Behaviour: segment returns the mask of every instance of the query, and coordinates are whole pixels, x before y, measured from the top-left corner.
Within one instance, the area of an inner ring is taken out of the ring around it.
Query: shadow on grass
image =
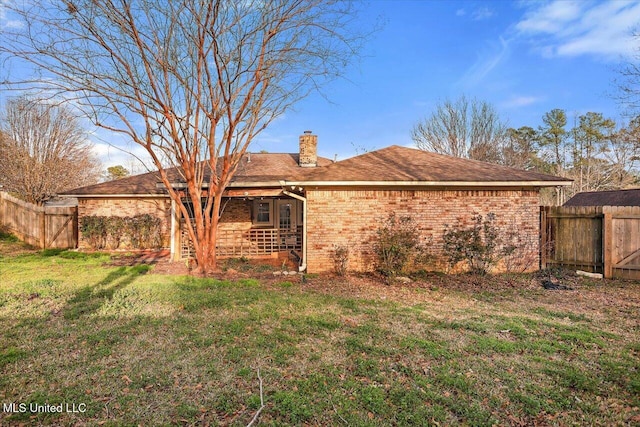
[[[63,311],[65,319],[73,320],[94,313],[107,301],[113,298],[115,292],[129,285],[138,277],[148,272],[151,267],[147,265],[140,265],[132,267],[121,267],[109,273],[105,278],[94,284],[79,289],[71,299],[67,303]]]

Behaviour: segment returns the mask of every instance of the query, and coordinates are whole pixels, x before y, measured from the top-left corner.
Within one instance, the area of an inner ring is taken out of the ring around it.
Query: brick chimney
[[[306,130],[299,138],[299,167],[317,167],[317,135],[313,135],[312,131]]]

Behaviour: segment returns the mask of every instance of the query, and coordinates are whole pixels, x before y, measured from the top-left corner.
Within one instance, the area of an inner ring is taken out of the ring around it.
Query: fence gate
[[[602,239],[603,216],[601,207],[543,207],[541,216],[542,250],[542,258],[543,267],[551,265],[559,265],[574,269],[600,273],[604,273],[604,263]]]
[[[0,225],[6,228],[20,239],[29,244],[41,248],[77,248],[78,234],[77,206],[64,207],[46,206],[37,206],[18,199],[4,192],[0,192]]]
[[[604,248],[605,264],[605,276],[623,278],[640,279],[640,207],[605,207],[604,211],[605,237],[608,233],[611,238],[606,240]]]
[[[608,278],[621,278],[640,279],[640,207],[621,207],[599,206],[595,207],[541,207],[541,268],[553,265],[560,265],[569,268],[601,273]]]

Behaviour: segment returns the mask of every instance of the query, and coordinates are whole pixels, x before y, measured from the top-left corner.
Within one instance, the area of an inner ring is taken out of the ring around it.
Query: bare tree
[[[17,193],[31,203],[42,204],[53,196],[61,191],[97,182],[100,172],[100,164],[93,154],[85,131],[81,126],[78,118],[68,107],[39,102],[24,96],[8,101],[3,112],[0,116],[0,130],[2,134],[0,142],[0,182],[6,190]]]
[[[119,0],[99,2],[88,0],[64,0],[59,2],[10,2],[5,5],[13,18],[24,21],[25,26],[0,34],[0,51],[35,65],[46,79],[46,90],[55,90],[72,98],[100,127],[125,135],[146,149],[171,197],[185,217],[187,213],[182,197],[186,194],[196,213],[194,224],[187,223],[188,234],[193,242],[198,269],[205,272],[216,269],[216,234],[221,211],[221,199],[251,141],[270,123],[311,91],[343,73],[345,67],[357,51],[363,38],[350,29],[356,12],[352,3],[338,0],[180,0]],[[178,168],[186,185],[185,193],[174,190],[165,163]]]
[[[623,127],[613,134],[610,140],[609,149],[605,155],[611,164],[611,175],[614,188],[625,188],[637,183],[640,178],[638,167],[640,164],[640,117],[636,117],[625,127]]]
[[[474,99],[469,101],[464,95],[455,101],[447,100],[437,105],[434,112],[428,117],[414,126],[412,133],[412,138],[420,149],[464,158],[468,158],[496,163],[501,163],[501,149],[507,138],[507,126],[500,119],[492,104]]]
[[[629,57],[624,59],[617,71],[618,76],[614,79],[614,83],[618,90],[614,96],[623,108],[632,116],[637,115],[640,111],[640,49],[636,48],[634,54]],[[640,45],[640,32],[634,31],[631,35]]]

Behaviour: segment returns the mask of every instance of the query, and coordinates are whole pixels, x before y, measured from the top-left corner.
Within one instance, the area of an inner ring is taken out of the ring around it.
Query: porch
[[[223,202],[223,209],[218,229],[216,247],[218,257],[226,258],[237,257],[262,258],[293,257],[297,263],[303,258],[304,217],[302,202],[294,198],[286,197],[280,190],[272,192],[268,195],[264,190],[254,196],[251,193],[245,197],[228,197]],[[192,217],[187,220],[183,217],[176,221],[179,225],[177,236],[179,243],[176,247],[178,259],[189,259],[195,257],[194,248],[187,231],[187,221],[193,221],[192,209],[189,205],[188,210]]]
[[[222,229],[218,230],[216,249],[218,257],[277,257],[280,253],[293,254],[297,257],[301,258],[303,230],[301,225],[293,229],[264,228],[244,230],[228,230]],[[181,259],[187,259],[194,258],[194,249],[185,227],[181,226],[181,248],[180,255]]]

